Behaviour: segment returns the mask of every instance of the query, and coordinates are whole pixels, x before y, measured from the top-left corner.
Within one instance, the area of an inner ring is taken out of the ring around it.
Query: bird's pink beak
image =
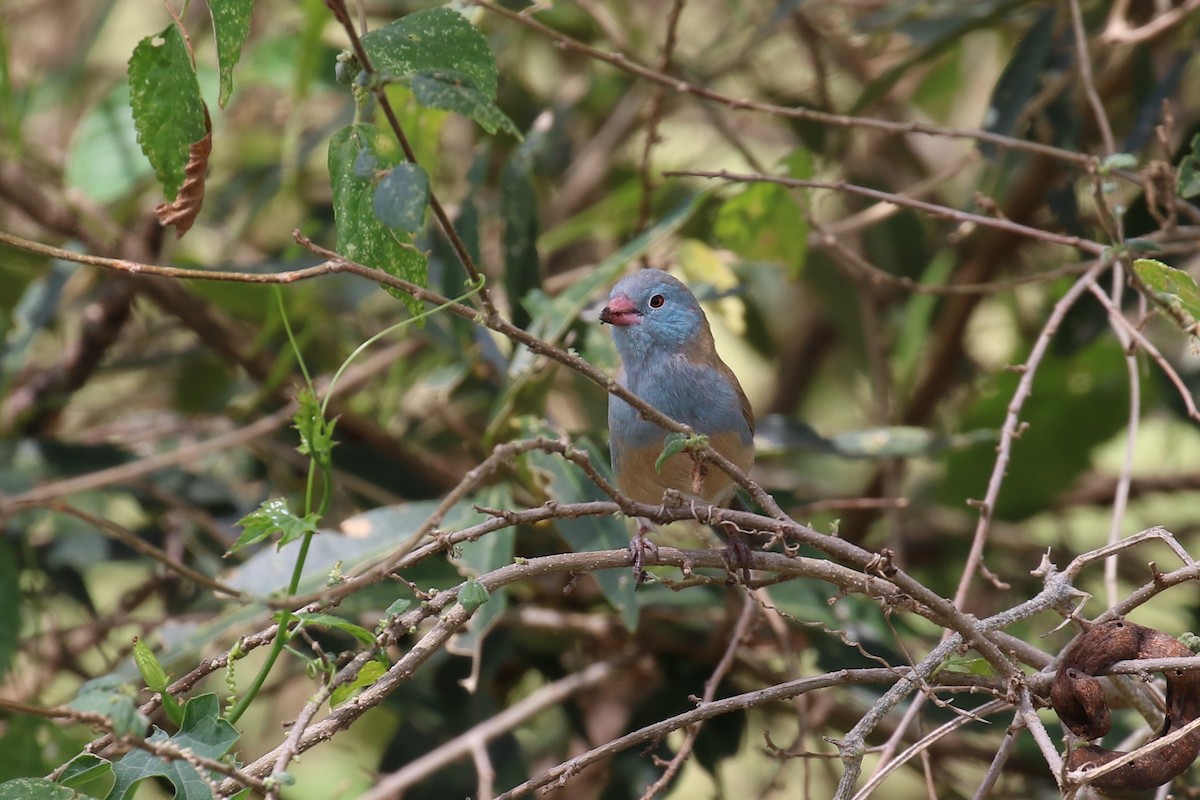
[[[623,294],[619,294],[612,298],[607,306],[600,312],[600,322],[621,326],[627,326],[639,322],[641,314],[636,310],[636,306],[630,298]]]

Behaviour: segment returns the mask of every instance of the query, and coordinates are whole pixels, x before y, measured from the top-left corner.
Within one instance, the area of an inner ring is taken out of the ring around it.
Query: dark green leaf
[[[1057,10],[1053,5],[1049,5],[1040,12],[1018,43],[995,85],[982,127],[988,131],[1003,134],[1010,134],[1027,103],[1039,87],[1042,74],[1050,57],[1054,35]],[[980,143],[979,148],[989,158],[996,152],[995,145]]]
[[[299,612],[295,615],[303,625],[315,625],[342,631],[350,635],[365,645],[371,646],[375,644],[375,637],[371,632],[358,625],[330,614],[315,612]]]
[[[316,533],[318,517],[314,514],[298,517],[290,512],[284,498],[272,498],[262,503],[259,508],[239,520],[237,525],[243,528],[243,533],[226,554],[232,554],[245,547],[263,540],[278,531],[283,534],[277,545],[277,549],[300,537],[306,533]]]
[[[460,14],[448,8],[434,8],[415,12],[363,36],[362,43],[376,71],[385,79],[403,79],[418,73],[436,72],[461,73],[468,84],[490,98],[495,96],[498,81],[494,58],[485,37]]]
[[[224,109],[231,94],[233,82],[232,77],[234,67],[240,58],[242,48],[249,34],[253,0],[209,0],[208,4],[213,21],[216,41],[220,76],[219,106]]]
[[[492,99],[481,91],[465,83],[458,74],[443,71],[414,74],[411,78],[413,93],[417,101],[424,106],[456,112],[475,121],[490,134],[503,130],[518,139],[522,138],[515,124],[497,107]]]
[[[374,181],[356,175],[355,166],[368,152],[380,169],[389,169],[399,164],[402,159],[398,144],[373,125],[353,125],[336,132],[330,143],[328,163],[333,188],[334,212],[337,231],[337,250],[346,258],[383,271],[424,287],[428,282],[428,261],[425,254],[417,250],[407,233],[386,226],[377,218],[373,209]],[[384,287],[392,294],[405,302],[412,314],[419,314],[424,307],[421,302],[396,289]]]
[[[1186,332],[1195,334],[1197,321],[1200,321],[1200,292],[1194,279],[1185,271],[1173,268],[1159,261],[1152,259],[1137,259],[1134,263],[1134,270],[1139,277],[1154,294],[1151,298]]]
[[[134,750],[112,765],[116,780],[109,800],[124,800],[132,795],[140,781],[152,777],[164,777],[175,787],[177,800],[211,800],[212,794],[207,781],[187,761],[167,761],[143,750]],[[184,706],[184,721],[179,733],[171,737],[158,728],[148,740],[153,743],[169,741],[179,747],[188,749],[202,757],[218,760],[236,743],[240,735],[230,724],[219,716],[220,706],[216,694],[207,693],[193,698]]]
[[[405,162],[384,173],[376,185],[372,201],[372,206],[377,219],[385,225],[412,234],[423,229],[426,208],[429,204],[430,195],[428,175],[423,168],[416,164]]]
[[[207,136],[206,111],[194,69],[178,27],[172,23],[159,34],[145,38],[137,45],[130,60],[128,73],[131,92],[131,105],[140,147],[153,166],[167,198],[175,198],[185,178],[185,170],[190,158],[190,146]]]
[[[8,673],[19,645],[22,596],[17,557],[8,542],[0,542],[0,619],[5,621],[0,627],[0,679]]]
[[[518,327],[527,328],[532,316],[522,303],[529,292],[541,286],[540,260],[537,249],[537,240],[539,233],[539,218],[537,198],[533,183],[530,160],[519,151],[507,160],[501,175],[501,210],[504,222],[503,238],[505,271],[504,285],[512,307],[512,320]]]
[[[1190,198],[1200,195],[1200,134],[1196,134],[1191,141],[1191,151],[1181,160],[1178,177],[1177,192],[1181,198]]]

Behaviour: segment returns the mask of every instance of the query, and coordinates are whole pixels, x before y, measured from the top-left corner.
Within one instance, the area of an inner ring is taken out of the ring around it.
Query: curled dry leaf
[[[1081,738],[1091,740],[1106,735],[1111,725],[1111,714],[1097,677],[1110,665],[1120,660],[1189,657],[1193,655],[1190,649],[1165,633],[1123,620],[1115,620],[1094,627],[1077,637],[1065,654],[1052,686],[1051,702],[1062,722]],[[1091,782],[1094,787],[1103,791],[1149,790],[1167,783],[1188,768],[1200,754],[1200,729]],[[1200,671],[1166,670],[1166,710],[1163,728],[1155,738],[1159,739],[1183,727],[1200,715]],[[1127,754],[1093,745],[1087,745],[1070,751],[1067,764],[1071,770],[1094,769]]]
[[[165,226],[173,224],[176,228],[176,237],[181,238],[192,226],[202,207],[205,189],[205,180],[212,147],[212,124],[205,105],[205,137],[191,144],[189,150],[189,159],[185,169],[186,177],[173,202],[159,204],[154,210],[161,224]]]

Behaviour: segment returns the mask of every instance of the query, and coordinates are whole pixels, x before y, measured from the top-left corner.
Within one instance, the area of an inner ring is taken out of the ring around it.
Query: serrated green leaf
[[[153,167],[167,198],[174,199],[185,179],[185,168],[190,159],[189,147],[207,136],[206,112],[195,71],[178,27],[172,23],[160,33],[143,39],[136,47],[128,65],[128,75],[131,94],[130,99],[139,145]]]
[[[243,528],[243,533],[226,554],[231,554],[245,547],[263,540],[277,531],[283,534],[277,545],[277,549],[300,537],[306,533],[316,533],[318,518],[316,514],[309,514],[303,517],[298,517],[290,512],[284,498],[273,498],[263,502],[259,508],[239,520],[237,525]]]
[[[1200,195],[1200,134],[1196,134],[1191,141],[1191,152],[1184,157],[1180,164],[1177,183],[1177,192],[1180,197],[1187,199]]]
[[[473,578],[466,581],[460,589],[457,596],[458,603],[464,607],[468,612],[472,612],[487,602],[489,598],[489,594],[486,588],[477,580]]]
[[[664,439],[664,446],[655,463],[655,469],[656,473],[660,473],[663,466],[669,458],[683,451],[687,446],[689,442],[689,437],[683,433],[677,432],[669,432]]]
[[[249,34],[253,0],[209,0],[208,4],[213,21],[217,50],[220,78],[219,106],[224,109],[232,92],[233,80],[233,69],[241,57],[242,48]]]
[[[134,750],[112,765],[116,781],[108,800],[124,800],[132,795],[140,781],[152,777],[165,777],[175,787],[177,800],[211,800],[212,794],[207,781],[187,761],[167,761],[145,751]],[[155,743],[168,741],[177,746],[209,759],[218,759],[228,752],[241,736],[229,722],[219,717],[220,705],[216,694],[208,693],[193,698],[185,704],[182,729],[172,738],[157,728],[148,741]]]
[[[1197,333],[1193,329],[1200,320],[1200,290],[1191,275],[1184,271],[1169,266],[1155,259],[1137,259],[1134,263],[1134,270],[1141,280],[1154,294],[1153,300],[1169,314],[1184,331],[1191,333]]]
[[[364,36],[362,42],[380,79],[387,81],[410,80],[414,96],[421,105],[453,111],[476,121],[490,134],[501,129],[519,139],[521,134],[513,122],[494,104],[498,81],[494,57],[484,36],[460,14],[450,9],[436,8],[415,12]]]
[[[373,684],[386,673],[388,666],[378,660],[372,660],[363,665],[356,677],[351,683],[338,686],[330,695],[329,702],[331,708],[335,708],[340,705],[363,689]]]
[[[294,426],[300,435],[301,443],[297,449],[301,454],[310,456],[319,464],[328,464],[332,458],[332,450],[336,443],[333,439],[333,435],[337,419],[326,420],[319,401],[310,387],[304,387],[297,396],[297,410],[293,416]]]
[[[114,782],[111,762],[89,753],[81,753],[70,760],[63,768],[57,779],[57,783],[90,797],[106,797],[110,792]]]
[[[0,783],[0,800],[71,800],[78,797],[75,791],[43,778],[22,777]]]
[[[363,36],[361,41],[376,71],[386,80],[405,79],[415,74],[440,71],[461,73],[468,84],[490,98],[495,96],[498,82],[494,58],[485,37],[460,14],[448,8],[434,8],[415,12]]]
[[[381,176],[375,188],[372,200],[372,208],[378,220],[390,228],[401,230],[411,234],[419,231],[424,227],[425,211],[429,204],[430,192],[428,175],[420,165],[406,162],[398,165]]]
[[[319,612],[298,612],[294,616],[300,620],[303,625],[315,625],[343,631],[365,645],[371,646],[375,644],[375,636],[363,627],[333,615]]]
[[[498,130],[503,130],[519,140],[523,137],[510,118],[500,110],[493,100],[481,91],[465,83],[459,74],[442,71],[415,74],[410,78],[414,97],[421,105],[455,112],[474,120],[489,134],[493,134]]]
[[[355,175],[355,166],[364,152],[369,153],[380,169],[389,169],[398,165],[402,159],[398,145],[374,125],[351,125],[337,132],[330,142],[328,164],[332,183],[338,252],[349,259],[379,269],[424,287],[428,282],[428,260],[425,254],[417,250],[407,233],[385,226],[376,216],[373,209],[374,180]],[[421,312],[423,304],[405,293],[385,286],[387,291],[404,301],[413,315]]]

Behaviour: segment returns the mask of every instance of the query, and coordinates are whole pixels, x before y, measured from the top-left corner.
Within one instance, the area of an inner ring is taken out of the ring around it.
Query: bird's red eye
[[[664,305],[665,301],[664,296],[660,294],[656,294],[651,297],[649,301],[650,307],[655,309],[660,308]]]

